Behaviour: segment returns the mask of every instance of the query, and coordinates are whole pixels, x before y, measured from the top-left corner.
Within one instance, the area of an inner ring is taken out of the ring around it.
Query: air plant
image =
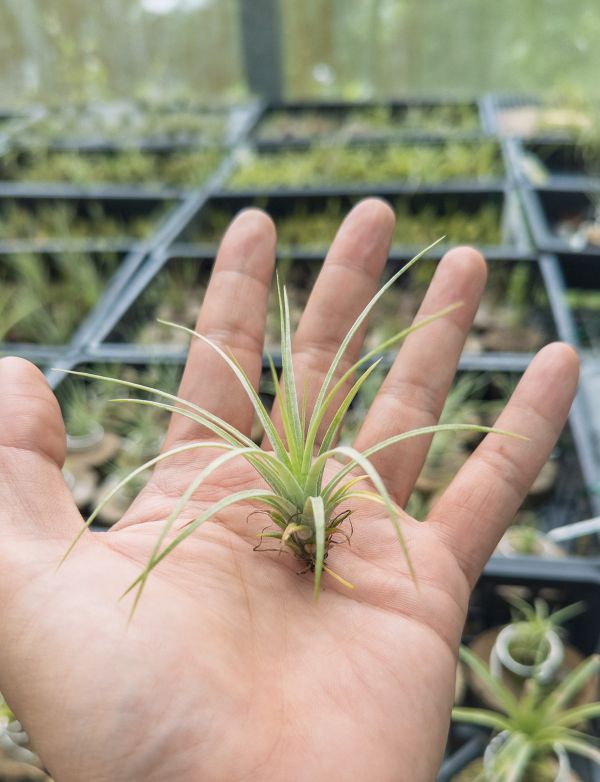
[[[564,550],[554,543],[533,523],[514,523],[505,533],[497,549],[498,553],[510,556],[516,555],[521,556],[552,556],[557,557],[564,556]]]
[[[103,425],[108,400],[94,387],[90,387],[80,384],[71,383],[63,403],[65,426],[68,438],[76,441],[82,438],[86,438],[97,433],[101,438],[103,431]]]
[[[510,630],[510,638],[507,642],[507,648],[512,658],[520,665],[537,670],[541,670],[543,664],[548,658],[552,650],[552,637],[564,635],[562,625],[584,610],[584,605],[581,601],[565,607],[554,612],[550,611],[548,604],[542,599],[536,599],[533,605],[518,597],[512,597],[509,601],[514,610],[513,622],[504,630]]]
[[[498,734],[487,747],[493,749],[485,755],[483,773],[476,778],[493,782],[526,782],[533,779],[555,779],[555,773],[548,776],[548,767],[556,766],[555,757],[559,758],[564,774],[559,779],[568,778],[568,751],[600,764],[600,750],[595,746],[592,737],[581,731],[581,727],[590,720],[600,717],[600,703],[588,703],[568,708],[580,692],[600,670],[600,657],[596,655],[585,660],[549,693],[536,679],[529,679],[520,698],[516,697],[510,689],[493,675],[479,658],[463,646],[460,651],[460,658],[489,691],[499,705],[499,711],[465,707],[454,708],[452,714],[454,720],[492,729]]]
[[[373,502],[383,507],[394,528],[411,572],[415,576],[401,527],[401,511],[393,501],[370,458],[384,449],[413,437],[430,435],[436,432],[473,430],[527,438],[494,428],[466,424],[429,426],[392,436],[361,452],[347,445],[336,445],[336,439],[353,399],[379,365],[377,357],[409,334],[456,309],[461,303],[453,304],[401,331],[364,355],[336,381],[335,376],[349,345],[377,302],[396,280],[424,255],[429,246],[399,270],[372,298],[349,329],[327,371],[311,412],[307,410],[306,394],[299,398],[292,359],[290,313],[286,288],[278,285],[281,326],[282,375],[280,380],[271,361],[273,383],[280,403],[283,435],[276,429],[263,402],[235,357],[201,334],[176,324],[166,323],[200,340],[218,354],[231,370],[251,401],[272,450],[259,447],[250,438],[217,416],[184,399],[156,388],[124,380],[78,372],[72,374],[105,380],[147,393],[155,398],[122,400],[156,408],[185,416],[213,433],[218,440],[187,443],[171,449],[139,466],[118,484],[98,505],[67,552],[66,557],[83,533],[114,494],[141,473],[159,462],[187,451],[219,448],[223,452],[197,474],[175,505],[160,534],[145,568],[125,593],[137,587],[134,610],[150,572],[171,552],[205,522],[224,509],[237,503],[251,501],[266,507],[274,527],[258,534],[258,544],[267,540],[294,555],[304,572],[312,571],[314,575],[314,597],[318,598],[324,571],[350,589],[351,584],[325,563],[337,536],[346,534],[340,527],[353,511],[353,502],[360,500]],[[207,478],[225,464],[242,457],[269,487],[243,490],[226,495],[188,523],[167,543],[167,538],[187,504]],[[326,465],[333,460],[340,460],[339,468],[332,478],[325,478]],[[339,403],[339,394],[359,369],[363,370]],[[319,446],[316,436],[323,428],[325,433]],[[364,481],[370,481],[373,488],[365,488]]]

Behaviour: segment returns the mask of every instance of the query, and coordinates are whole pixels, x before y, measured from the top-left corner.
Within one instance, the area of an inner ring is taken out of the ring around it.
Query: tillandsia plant
[[[460,658],[493,695],[501,710],[495,711],[466,707],[453,708],[453,720],[492,729],[498,734],[488,746],[480,774],[472,778],[488,782],[519,782],[571,780],[567,752],[579,755],[600,765],[600,751],[595,745],[593,738],[580,730],[590,720],[600,717],[600,702],[568,707],[580,692],[600,670],[600,657],[596,655],[585,660],[549,693],[534,679],[529,680],[521,697],[517,699],[509,688],[493,676],[481,660],[463,646],[460,651]],[[559,768],[563,775],[556,776]]]
[[[318,597],[324,571],[350,589],[351,584],[327,566],[326,561],[332,545],[350,536],[342,525],[351,516],[353,500],[368,500],[384,506],[402,547],[411,573],[415,576],[400,524],[402,512],[395,504],[370,460],[372,455],[401,441],[441,431],[474,430],[508,435],[513,434],[490,427],[455,424],[423,427],[391,437],[361,452],[349,446],[336,445],[336,439],[352,401],[379,364],[377,357],[409,334],[460,307],[459,302],[419,321],[395,335],[364,355],[335,382],[336,372],[353,338],[377,302],[396,280],[424,255],[428,247],[405,265],[376,293],[349,329],[331,363],[316,397],[312,414],[307,413],[307,389],[299,396],[292,359],[290,313],[286,289],[278,284],[281,331],[282,374],[280,380],[271,361],[273,382],[280,405],[283,434],[278,431],[258,393],[236,359],[200,333],[172,323],[164,324],[180,329],[209,346],[229,367],[250,399],[272,451],[257,446],[251,439],[219,417],[183,399],[155,388],[123,380],[73,372],[84,377],[95,377],[145,392],[159,399],[114,400],[132,402],[165,410],[185,416],[212,432],[218,441],[189,443],[166,451],[137,468],[100,502],[67,552],[66,556],[113,495],[142,472],[160,461],[192,449],[217,448],[224,452],[197,474],[175,505],[160,534],[145,568],[125,593],[137,587],[134,610],[150,572],[177,546],[205,522],[226,507],[245,501],[254,501],[265,508],[273,525],[258,535],[257,550],[267,541],[292,554],[300,563],[303,572],[314,572],[314,596]],[[238,491],[217,501],[168,539],[180,514],[208,477],[226,463],[242,457],[254,468],[267,487]],[[326,477],[326,465],[333,460],[339,460],[339,468],[332,478]],[[343,387],[362,369],[341,402],[337,402]],[[326,431],[318,447],[317,436],[322,428]],[[364,481],[371,481],[372,488],[364,488]]]
[[[74,384],[69,385],[69,392],[64,403],[64,416],[67,438],[79,438],[86,437],[97,432],[101,435],[103,431],[103,424],[106,410],[107,400],[103,395],[97,393],[97,389]]]
[[[548,656],[551,650],[551,642],[552,634],[564,635],[563,624],[584,611],[585,607],[581,601],[564,607],[556,611],[552,612],[544,599],[536,599],[533,605],[518,597],[512,597],[509,601],[514,610],[513,622],[510,626],[513,632],[508,647],[513,658],[523,665],[530,666],[540,666]]]
[[[506,532],[498,546],[498,553],[508,555],[531,556],[564,556],[564,550],[552,543],[542,531],[532,523],[514,523]]]

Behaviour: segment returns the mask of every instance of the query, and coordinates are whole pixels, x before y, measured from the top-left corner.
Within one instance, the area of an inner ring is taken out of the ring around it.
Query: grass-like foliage
[[[535,679],[529,679],[523,695],[517,699],[510,689],[492,675],[483,662],[464,646],[460,652],[461,659],[483,683],[501,707],[501,711],[458,707],[453,709],[452,715],[454,720],[485,727],[504,734],[506,738],[492,761],[492,767],[485,778],[499,782],[524,782],[532,778],[537,767],[555,756],[558,747],[600,764],[600,752],[592,737],[580,729],[589,721],[600,717],[600,702],[568,707],[600,669],[600,656],[594,655],[585,660],[549,692]]]
[[[401,529],[400,512],[370,460],[373,455],[404,440],[443,431],[470,430],[511,434],[490,427],[450,424],[424,427],[393,436],[361,452],[349,446],[336,445],[339,432],[352,401],[378,365],[382,354],[409,334],[460,307],[459,302],[417,322],[388,339],[364,355],[336,380],[338,369],[351,341],[378,301],[395,282],[430,249],[432,245],[412,259],[383,285],[357,318],[342,341],[317,394],[312,411],[308,411],[306,392],[301,399],[298,393],[304,381],[294,375],[291,342],[290,311],[285,287],[278,286],[281,323],[282,374],[279,379],[271,361],[273,381],[280,406],[283,432],[277,430],[259,395],[235,357],[201,334],[175,324],[166,324],[183,330],[206,344],[222,358],[246,393],[264,430],[270,449],[257,446],[250,438],[214,414],[186,400],[158,389],[123,380],[79,372],[72,373],[83,377],[107,380],[151,395],[150,399],[113,400],[149,405],[187,417],[214,434],[216,439],[190,443],[169,450],[143,464],[122,480],[91,514],[85,526],[92,524],[104,504],[129,481],[161,461],[186,451],[219,448],[223,452],[199,472],[175,505],[156,543],[146,567],[129,589],[138,589],[134,608],[150,573],[166,556],[204,523],[228,507],[241,502],[254,501],[267,509],[274,527],[259,534],[259,542],[266,539],[293,554],[305,570],[314,572],[314,596],[318,598],[323,571],[351,589],[352,585],[326,565],[327,556],[337,537],[348,535],[340,527],[352,512],[357,500],[366,500],[378,503],[394,528],[414,578],[410,558]],[[230,493],[175,532],[175,525],[186,505],[207,478],[228,462],[244,458],[255,470],[266,486]],[[325,479],[326,465],[333,460],[339,461],[339,468],[332,477]],[[342,391],[350,381],[352,386],[346,394]],[[85,527],[69,549],[68,554],[84,531]]]

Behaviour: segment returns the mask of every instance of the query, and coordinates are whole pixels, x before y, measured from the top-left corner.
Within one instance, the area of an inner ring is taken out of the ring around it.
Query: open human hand
[[[311,573],[299,577],[293,558],[252,551],[265,521],[251,515],[252,506],[232,506],[202,526],[152,571],[132,622],[127,624],[131,603],[117,599],[146,564],[164,522],[184,490],[209,457],[196,450],[161,463],[124,518],[105,534],[86,533],[60,569],[56,567],[83,523],[61,474],[66,438],[58,404],[38,369],[18,358],[0,360],[0,687],[56,782],[159,782],[312,781],[432,782],[442,756],[453,698],[456,659],[470,592],[482,568],[549,455],[564,424],[577,384],[577,357],[569,347],[557,344],[545,347],[531,363],[497,425],[529,437],[528,441],[488,434],[422,523],[403,517],[402,528],[418,583],[416,587],[385,509],[366,503],[354,508],[352,544],[335,546],[327,563],[356,586],[352,591],[325,574],[319,602],[314,603]],[[460,247],[448,253],[440,263],[417,318],[462,300],[463,306],[407,337],[354,443],[361,450],[396,433],[437,422],[485,282],[485,262],[475,250]],[[355,207],[338,232],[293,340],[296,380],[312,396],[347,330],[374,293],[388,254],[394,215],[385,203],[371,198]],[[257,387],[260,378],[265,318],[275,254],[275,230],[265,214],[251,209],[236,217],[223,240],[198,321],[197,331],[231,350]],[[253,407],[229,368],[208,345],[193,339],[179,394],[250,434]],[[429,442],[424,436],[391,447],[371,459],[398,505],[404,506],[424,461]],[[253,469],[241,460],[216,471],[187,506],[181,524],[226,494],[258,485]],[[212,436],[188,419],[176,415],[171,422],[165,448]],[[362,333],[353,340],[340,373],[352,365],[360,350]]]

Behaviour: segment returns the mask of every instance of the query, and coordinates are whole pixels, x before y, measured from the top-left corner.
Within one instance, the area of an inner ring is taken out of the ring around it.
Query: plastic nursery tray
[[[142,145],[135,147],[121,147],[106,144],[97,146],[70,144],[52,145],[43,151],[51,157],[56,154],[71,153],[80,156],[83,160],[101,156],[114,156],[120,153],[143,154],[166,158],[187,153],[199,153],[214,156],[214,160],[197,182],[184,184],[165,184],[158,181],[145,182],[138,180],[128,183],[100,182],[74,183],[57,180],[34,180],[20,181],[19,170],[15,170],[13,157],[16,153],[18,163],[26,167],[31,156],[40,151],[39,147],[14,144],[0,153],[0,194],[8,196],[18,196],[25,192],[35,192],[41,195],[48,193],[59,195],[82,195],[98,197],[104,196],[176,198],[182,196],[185,192],[202,187],[216,171],[225,151],[216,147],[210,151],[192,144],[186,146],[162,145]]]
[[[30,238],[22,239],[8,238],[0,241],[0,252],[10,252],[55,249],[80,249],[84,244],[94,246],[101,250],[106,249],[125,248],[135,242],[143,244],[177,204],[177,199],[164,199],[160,196],[128,197],[118,193],[104,193],[100,198],[78,192],[66,193],[49,189],[43,194],[27,188],[22,188],[18,194],[0,190],[0,221],[3,217],[4,210],[14,204],[25,210],[35,214],[36,210],[43,208],[51,211],[65,205],[71,208],[75,217],[93,218],[99,208],[102,217],[127,220],[148,216],[151,227],[147,236],[131,237],[124,229],[124,236],[103,238],[91,230],[89,235],[74,239],[66,236],[51,236],[41,233]]]
[[[127,138],[116,126],[112,135],[92,134],[87,128],[79,134],[66,131],[56,138],[43,132],[43,120],[65,115],[65,107],[60,111],[53,112],[49,110],[35,117],[41,126],[33,125],[26,139],[38,143],[50,143],[57,148],[69,149],[76,146],[81,148],[103,146],[107,148],[143,148],[149,150],[169,145],[175,148],[186,148],[191,145],[204,147],[215,146],[229,146],[235,144],[255,122],[261,105],[257,101],[253,101],[243,104],[227,104],[212,106],[197,105],[191,106],[176,102],[157,111],[165,116],[180,111],[196,114],[198,118],[221,119],[223,124],[222,133],[216,135],[196,134],[155,135],[140,133]],[[156,110],[144,104],[127,103],[66,106],[66,113],[79,113],[85,117],[87,113],[95,131],[103,117],[112,118],[118,123],[119,116],[126,119],[128,115],[142,116]],[[100,122],[93,122],[96,115]]]
[[[349,142],[336,140],[319,143],[319,148],[324,146],[333,154],[338,150],[366,148],[377,150],[388,148],[411,147],[432,147],[443,148],[448,145],[458,143],[470,149],[475,149],[483,144],[494,146],[495,160],[500,170],[498,174],[478,177],[455,177],[438,180],[442,184],[447,184],[458,189],[484,186],[490,188],[501,187],[506,174],[507,168],[502,145],[483,135],[476,138],[470,136],[463,140],[454,136],[444,138],[440,137],[385,139],[375,142],[363,139],[354,139]],[[311,142],[291,144],[283,142],[270,144],[266,146],[256,143],[238,148],[236,156],[236,169],[243,169],[246,160],[251,156],[258,160],[265,155],[302,154],[316,147]],[[434,186],[439,183],[421,182],[416,174],[412,179],[401,178],[384,182],[368,181],[358,175],[355,181],[345,182],[332,186],[336,188],[363,189],[373,189],[407,185],[417,188],[424,184]],[[283,183],[266,187],[256,187],[252,190],[257,193],[278,191],[297,190],[298,186]],[[322,183],[314,184],[307,182],[303,188],[306,192],[319,192],[329,186]],[[225,190],[233,193],[251,189],[247,187],[241,188],[225,183]]]
[[[557,125],[554,129],[540,129],[536,122],[536,114],[545,106],[540,96],[524,95],[488,94],[481,100],[481,107],[485,125],[489,132],[502,137],[515,138],[534,138],[551,142],[571,141],[576,133],[573,125],[569,126],[569,117],[574,118],[576,113],[569,113],[573,111],[567,107],[564,116],[564,126]],[[561,108],[558,104],[555,108],[560,112]],[[560,116],[555,119],[560,120]]]
[[[600,301],[600,274],[598,270],[598,258],[592,254],[562,253],[558,254],[541,254],[540,259],[540,267],[544,276],[560,338],[572,344],[579,349],[592,349],[600,344],[600,310],[597,305],[589,313],[588,324],[592,329],[596,338],[592,346],[581,324],[577,311],[578,307],[573,301],[576,297],[569,294],[579,291],[596,296]]]
[[[63,363],[66,354],[64,348],[52,347],[43,347],[35,346],[28,348],[19,346],[7,345],[0,349],[0,357],[7,356],[16,356],[30,361],[47,373],[54,367]]]
[[[168,215],[149,239],[139,246],[130,264],[115,278],[107,289],[104,296],[83,324],[73,343],[74,347],[81,348],[97,343],[106,333],[106,320],[113,306],[120,306],[119,302],[127,298],[127,287],[132,277],[148,254],[154,252],[163,252],[162,248],[169,246],[201,209],[213,191],[230,174],[232,163],[231,156],[227,156],[205,186],[195,191],[190,191]]]
[[[20,110],[0,109],[0,150],[2,150],[5,143],[10,141],[13,137],[20,133],[36,121],[43,114],[43,110],[39,107],[33,107],[29,109],[21,111]]]
[[[212,247],[179,246],[151,255],[116,301],[107,302],[102,325],[95,336],[97,342],[113,343],[140,340],[152,350],[159,351],[167,346],[174,348],[188,342],[184,334],[155,325],[156,318],[176,320],[184,325],[193,326],[213,264],[214,254]],[[497,331],[495,337],[491,333],[487,321],[476,322],[475,333],[467,350],[531,352],[555,338],[556,332],[542,277],[534,257],[513,255],[507,258],[497,257],[490,259],[490,273],[485,301],[488,309],[487,320],[497,307],[502,312],[508,306],[523,308],[519,316],[524,338],[516,339],[517,330]],[[442,253],[435,248],[426,259],[402,276],[386,298],[390,304],[385,307],[386,299],[369,320],[375,329],[383,316],[389,321],[394,312],[397,326],[412,321],[428,282]],[[278,258],[280,275],[287,284],[294,317],[298,314],[322,264],[323,255],[318,253],[296,253],[291,255],[283,254]],[[181,301],[176,305],[177,311],[169,309],[168,291],[172,286],[193,292],[189,310],[183,313]],[[266,348],[271,354],[279,352],[277,317],[270,317]],[[396,272],[412,256],[399,253],[391,253],[384,278]],[[393,296],[394,310],[389,312]]]
[[[587,461],[590,466],[588,484],[591,488],[592,505],[596,514],[600,515],[600,410],[597,403],[600,391],[600,278],[598,271],[598,258],[589,256],[567,255],[543,255],[540,261],[551,298],[556,300],[553,310],[558,315],[557,324],[560,338],[574,346],[580,354],[582,363],[580,378],[580,389],[575,408],[581,408],[581,437],[589,454]],[[590,296],[590,303],[585,301]]]
[[[79,264],[82,255],[88,256],[94,263],[99,275],[99,280],[107,287],[111,279],[137,255],[135,245],[130,245],[122,251],[98,252],[92,244],[92,250],[75,251],[71,250],[55,252],[48,251],[25,254],[29,260],[32,256],[38,258],[46,275],[46,286],[41,299],[50,289],[59,272],[57,255],[60,260],[69,264]],[[78,320],[71,333],[62,345],[47,340],[48,333],[43,330],[39,331],[39,340],[26,342],[10,339],[0,342],[0,353],[26,353],[30,351],[49,350],[60,350],[69,344],[76,334],[79,326],[96,305],[86,308],[82,298],[78,297],[69,304],[80,312]],[[6,268],[7,279],[11,279],[12,273],[11,266],[21,253],[0,254],[0,279],[4,277]],[[36,310],[31,313],[35,319]],[[41,305],[45,306],[43,299]]]
[[[600,200],[600,186],[590,187],[583,191],[581,187],[548,183],[543,187],[533,187],[525,185],[521,188],[521,195],[528,222],[532,232],[534,242],[540,250],[552,253],[594,256],[600,255],[600,245],[586,244],[584,240],[562,238],[557,231],[556,226],[561,220],[581,220],[592,217],[594,213],[594,199]]]
[[[584,656],[600,651],[600,574],[592,568],[580,563],[566,563],[558,572],[554,563],[525,557],[522,561],[503,562],[499,560],[492,560],[487,566],[472,595],[462,643],[469,643],[475,635],[490,628],[510,622],[510,607],[502,596],[503,591],[517,588],[529,602],[537,596],[543,597],[554,606],[561,607],[582,600],[586,606],[586,612],[576,617],[568,624],[569,640]],[[436,782],[452,782],[453,777],[473,760],[481,756],[489,733],[456,723],[451,729],[449,744],[445,759]],[[573,767],[585,782],[598,782],[600,778],[600,768],[574,757]]]
[[[499,214],[498,225],[499,243],[477,244],[487,254],[491,252],[506,254],[516,251],[525,252],[529,251],[529,239],[519,204],[513,192],[507,188],[482,186],[461,189],[450,185],[436,185],[417,188],[406,186],[380,188],[364,187],[351,188],[343,187],[330,187],[307,193],[304,189],[288,190],[285,194],[275,191],[266,191],[258,195],[253,191],[245,191],[236,193],[216,192],[203,210],[198,213],[174,241],[179,242],[216,243],[216,237],[204,238],[202,233],[206,224],[207,212],[214,209],[232,218],[242,209],[253,206],[265,209],[276,221],[299,210],[304,214],[322,214],[328,207],[335,207],[343,216],[363,197],[372,196],[386,198],[395,209],[405,209],[408,214],[417,215],[424,210],[445,217],[457,212],[473,215],[485,207],[498,209]],[[325,251],[328,241],[319,240],[288,248],[292,251]],[[411,255],[423,249],[424,245],[396,244],[393,250]],[[471,238],[464,236],[449,237],[445,247],[461,242],[469,242]]]
[[[598,187],[600,183],[600,166],[597,154],[595,158],[586,150],[586,146],[572,141],[540,139],[508,139],[504,143],[518,178],[533,185],[543,186],[550,183],[558,187],[563,186],[584,189],[589,186]]]
[[[385,138],[407,136],[415,138],[423,138],[441,136],[456,132],[465,137],[471,133],[475,135],[489,131],[480,103],[476,101],[414,97],[390,102],[372,101],[347,102],[335,101],[304,101],[273,103],[266,106],[254,129],[253,137],[263,148],[282,142],[304,145],[308,141],[315,141],[325,137],[337,136],[341,140],[345,141],[358,138],[377,141]],[[434,110],[439,108],[471,111],[476,118],[477,128],[462,130],[454,125],[422,130],[402,127],[402,120],[410,109]],[[307,115],[318,115],[325,123],[320,133],[302,133],[296,130],[281,134],[275,131],[271,134],[265,134],[263,127],[274,116],[287,113],[292,121]],[[379,109],[390,112],[392,121],[398,120],[398,127],[384,128],[380,131],[358,128],[350,128],[345,131],[338,131],[328,123],[335,123],[364,112],[372,112]]]

